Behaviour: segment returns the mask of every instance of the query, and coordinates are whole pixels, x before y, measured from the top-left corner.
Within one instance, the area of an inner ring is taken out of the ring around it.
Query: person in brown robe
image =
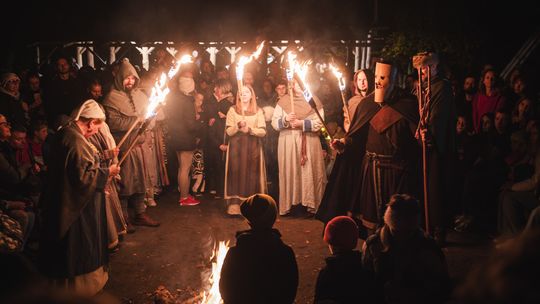
[[[144,165],[144,153],[142,145],[147,141],[146,134],[139,136],[135,130],[128,137],[125,143],[120,148],[120,154],[122,158],[133,141],[138,141],[134,148],[128,154],[122,166],[121,177],[118,190],[122,205],[124,215],[127,219],[128,232],[134,232],[134,228],[130,224],[153,227],[157,227],[161,224],[154,220],[147,214],[144,202],[147,190],[146,178],[147,176]],[[148,104],[148,98],[138,87],[140,80],[136,70],[126,58],[121,63],[115,78],[113,87],[110,92],[105,98],[103,104],[106,111],[108,125],[112,134],[117,142],[120,142],[123,137],[135,121],[141,121]],[[132,205],[134,210],[135,216],[134,220],[129,219],[127,209],[128,205]]]
[[[95,100],[87,100],[70,122],[55,134],[51,142],[51,151],[48,166],[47,184],[42,195],[40,204],[43,223],[40,244],[39,263],[43,273],[52,280],[55,285],[71,290],[79,294],[91,296],[99,292],[107,281],[108,277],[106,265],[108,264],[106,211],[105,212],[105,188],[108,178],[118,175],[121,169],[115,164],[105,167],[100,167],[99,151],[87,138],[96,134],[103,125],[105,115]]]

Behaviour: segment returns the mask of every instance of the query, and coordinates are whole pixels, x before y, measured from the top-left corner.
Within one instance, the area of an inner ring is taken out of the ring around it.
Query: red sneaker
[[[200,204],[200,201],[199,201],[195,199],[191,196],[189,196],[183,199],[180,199],[179,204],[182,206],[194,206]]]

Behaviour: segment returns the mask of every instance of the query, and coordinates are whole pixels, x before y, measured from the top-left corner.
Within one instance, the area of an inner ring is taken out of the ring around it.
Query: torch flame
[[[252,61],[253,59],[257,59],[260,55],[263,49],[265,40],[257,47],[257,48],[255,52],[250,55],[249,57],[243,56],[240,59],[237,65],[236,72],[237,81],[238,80],[242,80],[243,78],[244,70],[244,66],[248,63]]]
[[[330,68],[332,72],[338,80],[338,83],[340,91],[344,91],[346,86],[345,83],[345,79],[344,81],[343,75],[334,65],[330,64]]]
[[[287,81],[292,81],[294,74],[294,70],[297,63],[296,62],[296,54],[290,51],[287,53],[289,67],[286,70]]]
[[[208,291],[204,291],[202,300],[200,304],[218,304],[223,303],[219,290],[219,284],[221,271],[223,264],[225,258],[229,248],[228,245],[230,243],[224,241],[220,241],[217,247],[214,251],[211,260],[216,260],[212,264],[212,273],[209,279],[211,286]]]
[[[147,119],[155,115],[156,115],[155,110],[159,104],[162,104],[170,91],[167,85],[168,81],[178,72],[182,64],[193,61],[191,55],[184,55],[175,64],[167,73],[162,73],[158,81],[157,80],[152,89],[150,99],[149,97],[150,102],[147,108],[145,119]]]
[[[296,64],[295,67],[295,72],[301,80],[301,84],[300,84],[303,88],[304,89],[303,94],[305,99],[309,102],[313,95],[312,95],[311,91],[307,82],[307,77],[308,67],[311,62],[312,61],[308,61],[301,64]]]

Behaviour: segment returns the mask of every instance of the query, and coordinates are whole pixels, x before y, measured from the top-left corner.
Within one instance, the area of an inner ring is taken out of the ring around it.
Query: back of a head
[[[418,200],[410,195],[406,194],[395,194],[391,196],[384,217],[385,224],[389,226],[391,230],[395,231],[400,230],[407,230],[409,231],[418,228],[418,217],[420,209]]]
[[[332,247],[341,251],[347,251],[352,250],[356,247],[359,236],[359,229],[357,225],[353,219],[347,216],[337,216],[328,222],[325,228],[324,235],[324,241]]]
[[[264,194],[255,194],[243,201],[240,207],[241,213],[248,221],[250,225],[253,229],[268,229],[272,228],[277,216],[277,207],[276,203],[272,197],[268,195]]]

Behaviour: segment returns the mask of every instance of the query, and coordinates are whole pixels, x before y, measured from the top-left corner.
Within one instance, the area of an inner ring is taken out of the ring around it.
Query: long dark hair
[[[368,89],[366,93],[366,96],[374,91],[374,74],[371,70],[367,69],[361,69],[357,71],[356,71],[353,78],[354,94],[356,95],[360,95],[360,92],[358,87],[357,86],[357,81],[359,73],[363,72],[366,76],[366,78],[368,82]]]

